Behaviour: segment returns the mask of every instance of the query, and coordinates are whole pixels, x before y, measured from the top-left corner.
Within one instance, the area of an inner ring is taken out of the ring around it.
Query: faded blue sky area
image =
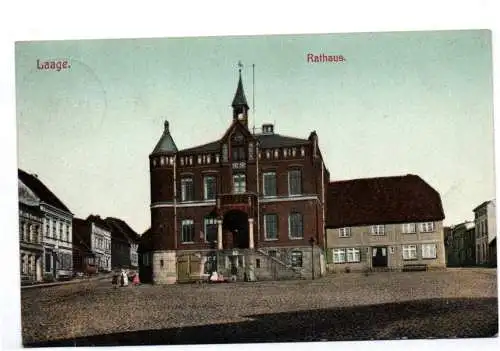
[[[476,30],[280,36],[24,42],[16,44],[16,75],[19,167],[40,177],[78,217],[85,217],[91,213],[122,218],[141,234],[150,225],[148,156],[162,133],[164,120],[169,119],[172,135],[180,149],[211,141],[221,137],[232,118],[230,105],[236,88],[238,59],[244,63],[243,78],[248,101],[252,101],[252,76],[251,65],[255,63],[255,116],[251,116],[250,124],[275,123],[277,133],[305,138],[316,129],[332,180],[409,174],[419,174],[441,194],[446,216],[446,225],[472,218],[472,208],[495,196],[493,126],[491,32]],[[67,59],[72,67],[61,72],[37,70],[37,60]],[[340,64],[307,62],[307,53],[345,56],[346,62]]]

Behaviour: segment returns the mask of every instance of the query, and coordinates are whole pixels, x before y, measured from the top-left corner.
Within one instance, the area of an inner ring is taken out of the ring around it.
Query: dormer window
[[[153,158],[153,167],[156,167],[157,165],[157,159],[155,158]]]
[[[304,157],[305,155],[305,148],[303,147],[301,147],[300,152],[301,152],[301,156]]]
[[[198,163],[198,164],[202,164],[202,158],[200,154],[197,159]]]
[[[262,126],[262,133],[265,134],[274,134],[274,130],[272,129],[274,129],[272,124],[265,124],[263,125]]]
[[[266,150],[266,157],[268,160],[271,156],[270,150]]]

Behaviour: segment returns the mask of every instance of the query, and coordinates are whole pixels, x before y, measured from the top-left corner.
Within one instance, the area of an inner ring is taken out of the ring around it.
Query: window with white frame
[[[420,223],[420,228],[419,228],[421,232],[433,232],[434,230],[434,222],[422,222],[424,223]]]
[[[436,244],[422,244],[421,246],[422,254],[422,258],[425,259],[434,259],[437,257],[436,250]]]
[[[407,234],[416,233],[416,227],[415,223],[405,223],[403,224],[402,225],[402,233]]]
[[[333,256],[333,262],[336,263],[355,263],[360,262],[360,249],[358,248],[337,248],[332,250]]]
[[[276,172],[265,172],[263,175],[263,195],[266,197],[273,197],[277,195],[276,178]]]
[[[194,197],[193,178],[191,177],[184,177],[182,178],[181,179],[181,201],[193,201]]]
[[[352,263],[360,262],[360,250],[357,248],[348,248],[346,249],[347,255],[347,262]]]
[[[417,259],[417,246],[415,245],[403,245],[403,259],[406,260],[413,260]]]
[[[244,173],[233,174],[233,193],[238,194],[247,192],[246,191],[246,177]]]
[[[190,243],[194,242],[194,223],[192,219],[185,219],[187,220],[182,220],[181,225],[181,242],[184,243]]]
[[[204,220],[204,224],[205,240],[208,242],[216,242],[217,240],[217,232],[218,228],[217,221],[215,217],[205,217]]]
[[[346,227],[342,228],[339,228],[339,237],[350,237],[351,235],[350,227]]]
[[[289,216],[289,237],[293,239],[303,238],[303,217],[301,213],[291,213]]]
[[[278,223],[278,218],[277,214],[265,214],[264,217],[264,229],[265,239],[268,240],[277,240],[278,238],[278,233],[277,229]]]
[[[289,195],[298,195],[302,194],[302,187],[301,170],[290,170],[288,173]]]
[[[374,235],[385,235],[385,226],[383,225],[374,225],[372,226],[371,227],[371,234]]]
[[[345,263],[346,261],[346,254],[345,249],[341,248],[335,248],[337,249],[333,249],[333,262],[336,263]]]
[[[203,181],[204,183],[204,199],[207,200],[214,200],[216,195],[216,177],[212,175],[208,176],[205,176]]]

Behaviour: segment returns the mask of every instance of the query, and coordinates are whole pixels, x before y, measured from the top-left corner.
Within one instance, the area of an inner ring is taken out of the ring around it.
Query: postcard
[[[471,338],[497,337],[498,327],[496,212],[493,121],[492,34],[489,30],[451,30],[445,31],[384,32],[39,41],[18,41],[15,46],[18,155],[19,259],[23,343],[25,347],[165,345]]]

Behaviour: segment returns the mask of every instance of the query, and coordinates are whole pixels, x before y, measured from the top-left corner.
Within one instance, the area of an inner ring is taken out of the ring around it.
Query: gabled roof
[[[112,230],[112,229],[104,219],[103,219],[98,215],[89,215],[86,219],[85,221],[90,224],[92,222],[100,228],[103,229],[110,231]]]
[[[417,175],[358,179],[332,182],[327,187],[327,210],[326,227],[335,228],[355,226],[412,222],[439,221],[444,219],[444,213],[439,193]]]
[[[41,201],[46,203],[58,209],[66,212],[71,213],[71,212],[57,196],[43,183],[39,180],[37,176],[28,173],[18,168],[18,176],[19,180],[23,183],[40,198]]]
[[[122,237],[126,240],[130,242],[137,243],[140,241],[140,237],[126,222],[120,219],[111,217],[107,217],[104,221],[106,222],[108,226],[112,229],[113,234],[117,234]]]
[[[494,200],[489,200],[485,201],[473,209],[473,212],[475,212],[481,208],[488,206],[490,204],[495,205],[495,200],[493,199]]]
[[[202,152],[206,153],[215,152],[219,152],[220,148],[220,141],[215,141],[209,143],[185,149],[182,149],[181,152],[189,152],[198,153],[198,152],[202,153]]]
[[[152,154],[163,153],[176,153],[178,150],[176,145],[169,131],[169,122],[165,120],[164,125],[164,131],[160,139],[156,145],[152,153]]]
[[[261,148],[289,147],[292,146],[308,144],[310,140],[286,136],[278,134],[259,134],[255,136],[258,140]]]
[[[303,145],[307,145],[310,141],[308,139],[304,139],[286,136],[278,134],[258,134],[254,136],[259,142],[260,148],[268,148],[287,147]],[[186,149],[180,150],[180,152],[201,153],[220,152],[220,147],[221,141],[219,140],[205,144],[193,147]]]
[[[237,89],[232,103],[232,107],[239,106],[243,106],[241,105],[248,107],[248,105],[244,91],[242,82],[241,73],[241,69],[239,72],[239,79]]]

